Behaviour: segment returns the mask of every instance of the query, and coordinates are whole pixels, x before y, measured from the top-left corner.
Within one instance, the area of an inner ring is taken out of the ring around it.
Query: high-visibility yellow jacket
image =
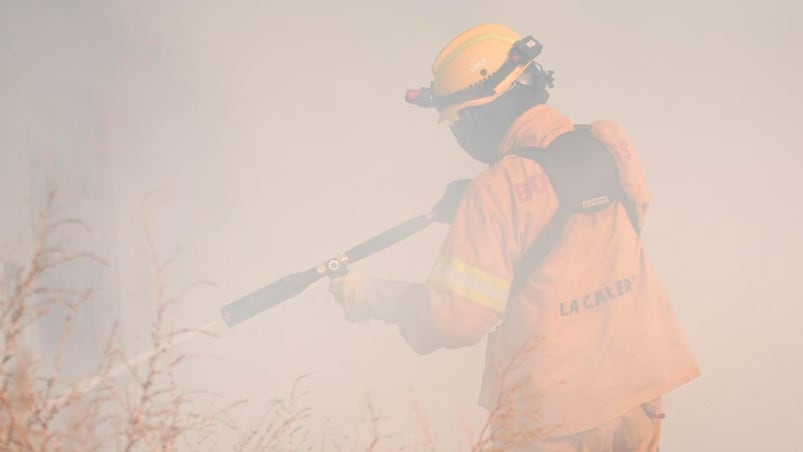
[[[598,212],[570,217],[564,236],[520,290],[511,296],[510,289],[515,264],[549,221],[559,205],[549,180],[538,163],[514,154],[506,155],[476,178],[467,191],[427,283],[406,291],[399,308],[385,314],[385,319],[399,325],[401,333],[419,353],[474,344],[489,333],[480,403],[496,414],[515,417],[521,428],[549,437],[583,431],[617,417],[701,374],[669,301],[629,219],[625,207],[618,203]],[[591,123],[592,134],[604,143],[616,158],[624,190],[637,207],[637,218],[641,224],[650,198],[635,146],[620,126],[609,120]],[[503,140],[499,151],[505,154],[518,147],[545,147],[560,134],[573,130],[572,121],[549,106],[540,104],[518,118]]]

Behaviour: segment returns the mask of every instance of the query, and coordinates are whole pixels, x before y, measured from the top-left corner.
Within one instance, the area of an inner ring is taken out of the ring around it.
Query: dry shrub
[[[196,284],[174,297],[166,292],[164,278],[165,270],[175,259],[160,260],[148,228],[145,232],[156,282],[155,301],[156,310],[151,332],[151,351],[130,359],[126,356],[114,328],[95,372],[87,379],[68,382],[61,370],[68,337],[74,332],[73,321],[92,294],[91,290],[68,290],[49,287],[45,275],[76,259],[88,259],[99,265],[107,265],[103,259],[88,253],[66,251],[63,244],[55,239],[66,228],[79,228],[89,233],[89,228],[78,219],[51,219],[56,195],[51,190],[35,231],[32,250],[26,263],[4,258],[0,278],[0,443],[2,451],[132,451],[220,450],[217,440],[220,429],[238,430],[228,411],[239,403],[217,407],[215,395],[209,392],[186,390],[178,385],[175,375],[179,367],[192,357],[174,352],[172,347],[187,336],[210,333],[202,329],[177,329],[171,323],[176,309]],[[241,450],[275,450],[276,443],[294,446],[305,411],[295,412],[292,403],[289,407],[281,404],[271,413],[269,422],[252,428],[241,442]],[[52,362],[44,363],[27,340],[57,305],[67,312],[62,322],[58,349],[53,353]],[[204,402],[209,403],[205,409],[197,409]]]
[[[84,399],[82,404],[73,387],[63,384],[61,378],[65,339],[72,332],[72,323],[81,307],[92,295],[92,291],[83,289],[76,290],[52,288],[42,284],[43,275],[77,259],[89,259],[103,266],[105,261],[88,253],[67,251],[53,244],[51,238],[64,228],[88,229],[81,221],[73,219],[52,220],[50,216],[55,195],[51,192],[35,233],[30,259],[24,263],[3,259],[0,286],[0,332],[2,339],[0,346],[0,442],[9,450],[91,450],[91,440],[81,437],[86,431],[78,418],[68,419],[68,414],[88,411],[93,400]],[[48,375],[40,375],[38,359],[25,343],[31,329],[57,307],[61,307],[65,314],[58,348],[53,356]]]
[[[51,219],[55,196],[51,191],[35,231],[31,254],[25,263],[3,259],[0,275],[0,447],[3,451],[178,451],[222,450],[217,440],[222,429],[238,437],[233,450],[246,452],[331,450],[377,452],[383,450],[435,451],[439,449],[424,413],[416,408],[422,437],[411,446],[389,445],[392,435],[386,432],[370,398],[365,403],[366,418],[349,434],[312,438],[307,423],[313,409],[305,403],[306,391],[301,390],[304,375],[296,381],[288,397],[271,401],[261,419],[246,428],[241,428],[231,414],[232,409],[243,402],[224,404],[210,392],[186,390],[178,385],[175,376],[177,369],[192,356],[174,353],[173,346],[188,336],[211,333],[203,329],[179,329],[172,325],[176,309],[197,284],[174,296],[167,293],[164,273],[176,256],[164,260],[159,257],[149,229],[145,228],[155,283],[155,309],[151,340],[152,351],[132,358],[126,356],[114,330],[110,336],[101,359],[92,377],[79,381],[68,381],[63,377],[62,366],[67,340],[74,331],[73,321],[94,292],[88,289],[69,290],[49,287],[43,275],[77,259],[87,259],[98,265],[106,265],[104,260],[89,253],[68,251],[54,238],[67,227],[90,232],[80,219]],[[521,395],[523,381],[510,380],[536,342],[528,341],[500,374],[500,397],[477,435],[467,430],[467,451],[486,452],[507,450],[537,438],[541,432],[523,432],[515,427],[538,412],[521,407],[537,407],[537,400],[528,400]],[[65,313],[61,327],[59,346],[52,355],[52,362],[44,363],[26,339],[36,327],[57,306]]]
[[[301,404],[308,392],[299,390],[299,386],[307,375],[303,375],[296,380],[287,399],[274,399],[261,419],[245,431],[241,432],[239,441],[235,449],[242,452],[273,451],[288,451],[313,450],[309,442],[309,431],[304,427],[304,423],[309,417],[311,408]]]
[[[543,430],[532,430],[529,426],[538,421],[539,415],[539,401],[537,396],[529,394],[526,390],[527,378],[526,373],[518,372],[523,365],[530,359],[530,355],[539,345],[539,337],[532,332],[512,355],[506,366],[499,373],[497,379],[499,384],[498,395],[477,437],[472,441],[471,452],[499,452],[509,450],[518,450],[543,437],[548,432]]]

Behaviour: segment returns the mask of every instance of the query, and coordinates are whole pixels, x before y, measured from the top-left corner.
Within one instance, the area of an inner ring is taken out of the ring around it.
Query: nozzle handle
[[[224,306],[221,310],[225,323],[231,327],[251,317],[303,292],[310,285],[325,276],[335,277],[343,273],[346,264],[353,263],[376,253],[424,229],[433,222],[450,223],[454,217],[464,193],[470,182],[465,179],[452,182],[447,188],[446,193],[434,207],[430,213],[415,217],[365,241],[347,251],[344,255],[331,259],[324,264],[305,271],[291,274]]]
[[[371,238],[347,251],[344,255],[348,258],[348,262],[353,263],[381,251],[398,242],[424,229],[431,224],[434,219],[432,215],[420,215],[396,226],[378,235]]]

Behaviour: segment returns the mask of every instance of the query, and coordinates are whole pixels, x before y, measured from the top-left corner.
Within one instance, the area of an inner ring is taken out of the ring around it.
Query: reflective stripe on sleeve
[[[464,262],[458,259],[440,255],[433,269],[428,282],[433,287],[441,289],[492,309],[503,314],[505,309],[510,288],[510,282]]]

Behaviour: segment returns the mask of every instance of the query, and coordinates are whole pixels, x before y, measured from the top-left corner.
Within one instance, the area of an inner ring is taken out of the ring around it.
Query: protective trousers
[[[494,450],[517,452],[659,452],[659,448],[662,418],[664,417],[661,400],[657,399],[634,408],[620,417],[592,429],[573,434],[538,440],[529,444],[505,447],[504,443],[508,443],[505,438],[499,438],[498,445]]]

